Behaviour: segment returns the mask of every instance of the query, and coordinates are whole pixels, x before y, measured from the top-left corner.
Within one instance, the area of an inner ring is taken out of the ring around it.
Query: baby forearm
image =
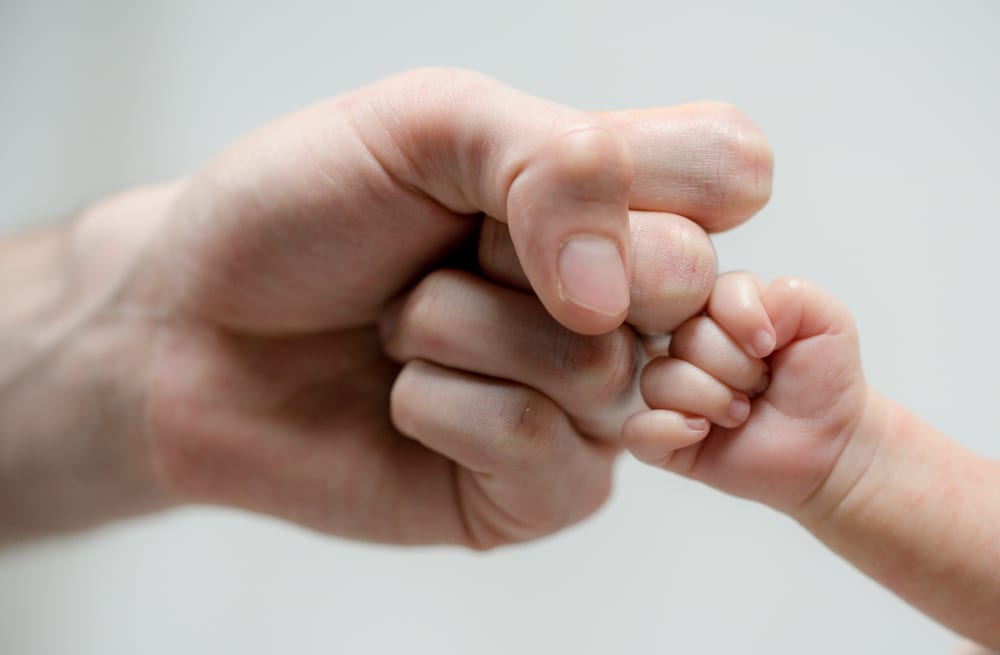
[[[1000,648],[1000,485],[1000,463],[984,459],[962,448],[897,405],[881,399],[886,413],[886,433],[879,440],[869,467],[851,491],[830,515],[811,528],[818,538],[871,577],[935,619],[962,634],[992,648]]]
[[[141,361],[150,340],[119,302],[141,235],[132,227],[118,231],[115,225],[141,225],[142,212],[156,206],[157,191],[129,193],[94,207],[78,221],[0,241],[0,363],[0,542],[90,526],[113,517],[142,512],[162,505],[141,439]]]

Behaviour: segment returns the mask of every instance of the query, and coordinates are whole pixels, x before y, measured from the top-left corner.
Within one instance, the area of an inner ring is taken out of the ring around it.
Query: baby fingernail
[[[746,398],[740,397],[734,397],[731,401],[727,410],[727,414],[732,420],[742,422],[748,416],[750,409],[750,403]]]
[[[751,340],[751,344],[754,355],[761,358],[765,357],[771,353],[775,346],[775,339],[773,335],[763,329],[759,329],[754,334]]]
[[[709,423],[707,419],[702,417],[690,417],[686,419],[686,423],[689,429],[695,432],[706,432],[709,427]]]

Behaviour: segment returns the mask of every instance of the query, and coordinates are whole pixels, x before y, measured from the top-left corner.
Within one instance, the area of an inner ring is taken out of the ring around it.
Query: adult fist
[[[771,153],[755,128],[732,108],[713,104],[594,115],[535,99],[475,73],[427,69],[402,75],[290,115],[244,139],[172,189],[120,302],[143,306],[150,353],[144,373],[145,437],[162,486],[178,499],[228,504],[278,515],[336,535],[397,543],[455,542],[480,547],[540,536],[581,518],[597,508],[608,493],[613,448],[588,442],[568,450],[543,448],[561,429],[561,414],[550,413],[528,433],[537,443],[519,451],[504,450],[505,433],[461,445],[462,455],[438,452],[400,434],[390,420],[389,394],[399,367],[384,354],[375,323],[383,308],[457,248],[467,247],[485,214],[506,222],[519,269],[552,317],[576,333],[601,334],[617,328],[629,312],[629,297],[676,298],[696,309],[708,294],[715,271],[711,245],[701,230],[649,231],[659,244],[634,276],[628,211],[686,215],[708,230],[724,229],[745,220],[766,201],[770,189]],[[544,502],[513,491],[527,478],[544,478],[553,463],[535,458],[543,449],[574,474]],[[519,481],[496,495],[472,473]],[[512,394],[511,416],[532,405],[536,397]],[[636,279],[647,288],[629,290]]]

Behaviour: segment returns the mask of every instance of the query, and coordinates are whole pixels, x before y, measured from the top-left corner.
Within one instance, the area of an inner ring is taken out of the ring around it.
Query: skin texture
[[[71,224],[0,243],[0,284],[8,301],[0,311],[0,538],[13,539],[79,528],[188,501],[219,503],[279,516],[334,535],[400,544],[451,543],[483,548],[544,535],[592,513],[607,496],[615,447],[586,437],[607,435],[625,401],[616,388],[635,388],[638,358],[619,364],[620,378],[602,383],[596,370],[631,353],[634,332],[620,326],[626,318],[641,327],[678,323],[702,306],[714,280],[715,257],[705,232],[736,226],[765,204],[770,192],[771,154],[756,128],[732,107],[713,103],[593,115],[532,98],[476,73],[421,69],[307,108],[243,138],[197,172],[170,184],[129,191],[95,204]],[[424,360],[400,365],[382,348],[401,294],[450,261],[475,261],[484,220],[497,253],[512,249],[517,275],[528,282],[555,334],[573,334],[560,371],[570,381],[581,370],[591,371],[580,387],[600,401],[579,421],[531,385],[508,381],[500,402],[493,404],[494,381]]]
[[[490,236],[492,246],[481,248],[482,267],[493,283],[456,271],[440,271],[422,282],[397,308],[390,308],[392,330],[384,331],[387,353],[422,370],[451,371],[477,383],[475,394],[459,388],[416,387],[403,389],[413,403],[393,395],[396,413],[419,412],[420,407],[442,403],[450,408],[432,428],[461,436],[467,433],[468,408],[505,403],[513,380],[564,406],[577,435],[601,436],[621,431],[624,445],[640,460],[708,484],[726,492],[762,502],[792,516],[830,548],[907,601],[954,630],[991,648],[1000,647],[996,617],[1000,611],[1000,528],[989,517],[1000,515],[1000,465],[963,449],[869,387],[861,371],[857,332],[848,311],[824,290],[799,278],[780,278],[765,288],[749,273],[720,275],[702,314],[682,321],[665,349],[628,333],[602,342],[576,336],[545,316],[502,240]],[[609,372],[603,381],[619,380],[614,363],[630,357],[645,363],[639,385],[593,384],[585,364],[567,389],[561,361],[585,362]],[[624,411],[600,413],[603,423],[587,432],[594,408],[616,405]],[[426,426],[416,421],[405,426],[417,440],[429,433]],[[465,306],[478,308],[468,315],[456,311]]]
[[[1000,649],[1000,524],[991,518],[1000,515],[1000,464],[972,454],[869,387],[862,374],[856,329],[847,310],[821,288],[798,278],[780,278],[765,288],[747,273],[720,276],[704,316],[693,318],[676,330],[668,356],[652,361],[642,373],[641,391],[652,410],[632,416],[623,428],[624,443],[639,459],[743,497],[761,501],[797,519],[830,548],[907,601],[954,630],[989,647]],[[733,412],[734,400],[743,410]]]

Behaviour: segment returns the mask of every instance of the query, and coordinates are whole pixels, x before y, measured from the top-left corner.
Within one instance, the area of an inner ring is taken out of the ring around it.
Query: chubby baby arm
[[[1000,646],[1000,465],[970,453],[868,387],[861,370],[856,329],[845,307],[816,285],[797,278],[780,278],[765,288],[747,273],[721,275],[704,315],[687,321],[672,337],[669,356],[652,361],[642,374],[642,393],[651,410],[632,417],[622,431],[626,446],[641,460],[702,481],[728,493],[760,501],[794,517],[834,551],[915,606],[955,630],[994,649]]]

